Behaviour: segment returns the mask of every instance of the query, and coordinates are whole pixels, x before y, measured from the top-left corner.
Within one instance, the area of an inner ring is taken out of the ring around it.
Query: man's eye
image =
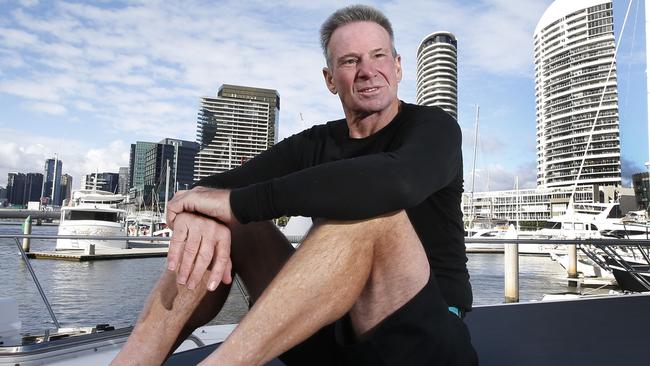
[[[354,64],[356,63],[356,59],[347,59],[342,62],[345,64]]]

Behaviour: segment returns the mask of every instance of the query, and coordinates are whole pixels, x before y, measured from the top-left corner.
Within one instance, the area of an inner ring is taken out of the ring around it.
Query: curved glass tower
[[[537,185],[541,187],[555,187],[577,184],[620,185],[621,181],[619,124],[616,70],[614,61],[615,51],[612,0],[556,0],[546,11],[537,25],[534,36],[536,115]],[[582,172],[578,175],[583,156],[585,160]],[[592,129],[595,120],[597,125]]]
[[[416,103],[420,105],[434,106],[439,106],[457,119],[457,41],[454,35],[448,32],[434,32],[424,38],[418,49],[417,56],[417,73],[416,96]]]

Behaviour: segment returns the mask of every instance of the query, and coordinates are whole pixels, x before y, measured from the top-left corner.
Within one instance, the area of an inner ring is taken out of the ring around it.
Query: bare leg
[[[405,212],[357,222],[327,222],[315,228],[263,293],[259,300],[223,345],[203,363],[211,365],[259,365],[284,352],[309,336],[325,325],[334,321],[349,311],[355,332],[361,334],[371,328],[414,296],[426,283],[429,277],[429,266],[424,250]]]
[[[167,357],[194,329],[207,323],[220,311],[227,297],[230,287],[222,284],[213,292],[207,292],[208,271],[204,276],[201,284],[194,290],[189,290],[183,285],[176,285],[176,272],[165,271],[152,291],[131,335],[123,348],[111,364],[116,365],[160,365]],[[233,266],[243,280],[251,295],[252,300],[256,300],[268,284],[293,252],[293,248],[271,222],[260,222],[231,228],[232,238],[232,252]]]

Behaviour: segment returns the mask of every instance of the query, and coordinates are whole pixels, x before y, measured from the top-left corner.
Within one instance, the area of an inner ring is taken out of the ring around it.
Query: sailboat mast
[[[167,215],[167,206],[169,198],[169,188],[170,172],[170,168],[169,159],[166,159],[166,173],[165,194],[165,198],[164,215],[165,219]]]
[[[478,104],[476,107],[475,136],[473,156],[472,179],[471,187],[470,200],[470,208],[469,225],[468,229],[471,229],[474,216],[474,204],[473,197],[474,199],[475,180],[476,168],[477,148],[478,142],[479,120],[479,114],[480,108]]]
[[[648,65],[650,65],[650,4],[646,0],[644,4],[645,10],[645,28],[646,50],[646,72],[647,94],[647,116],[648,124],[647,128],[648,138],[648,161],[645,163],[650,175],[650,75],[647,73],[650,72]]]

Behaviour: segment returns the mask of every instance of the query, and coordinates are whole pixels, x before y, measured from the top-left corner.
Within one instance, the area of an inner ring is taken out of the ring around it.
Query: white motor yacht
[[[103,236],[126,236],[124,225],[125,211],[117,206],[124,201],[125,196],[95,189],[89,190],[84,190],[73,191],[71,206],[61,207],[61,217],[58,231],[58,235]],[[93,243],[96,249],[127,249],[127,240],[73,239],[58,238],[55,250],[87,250]]]

